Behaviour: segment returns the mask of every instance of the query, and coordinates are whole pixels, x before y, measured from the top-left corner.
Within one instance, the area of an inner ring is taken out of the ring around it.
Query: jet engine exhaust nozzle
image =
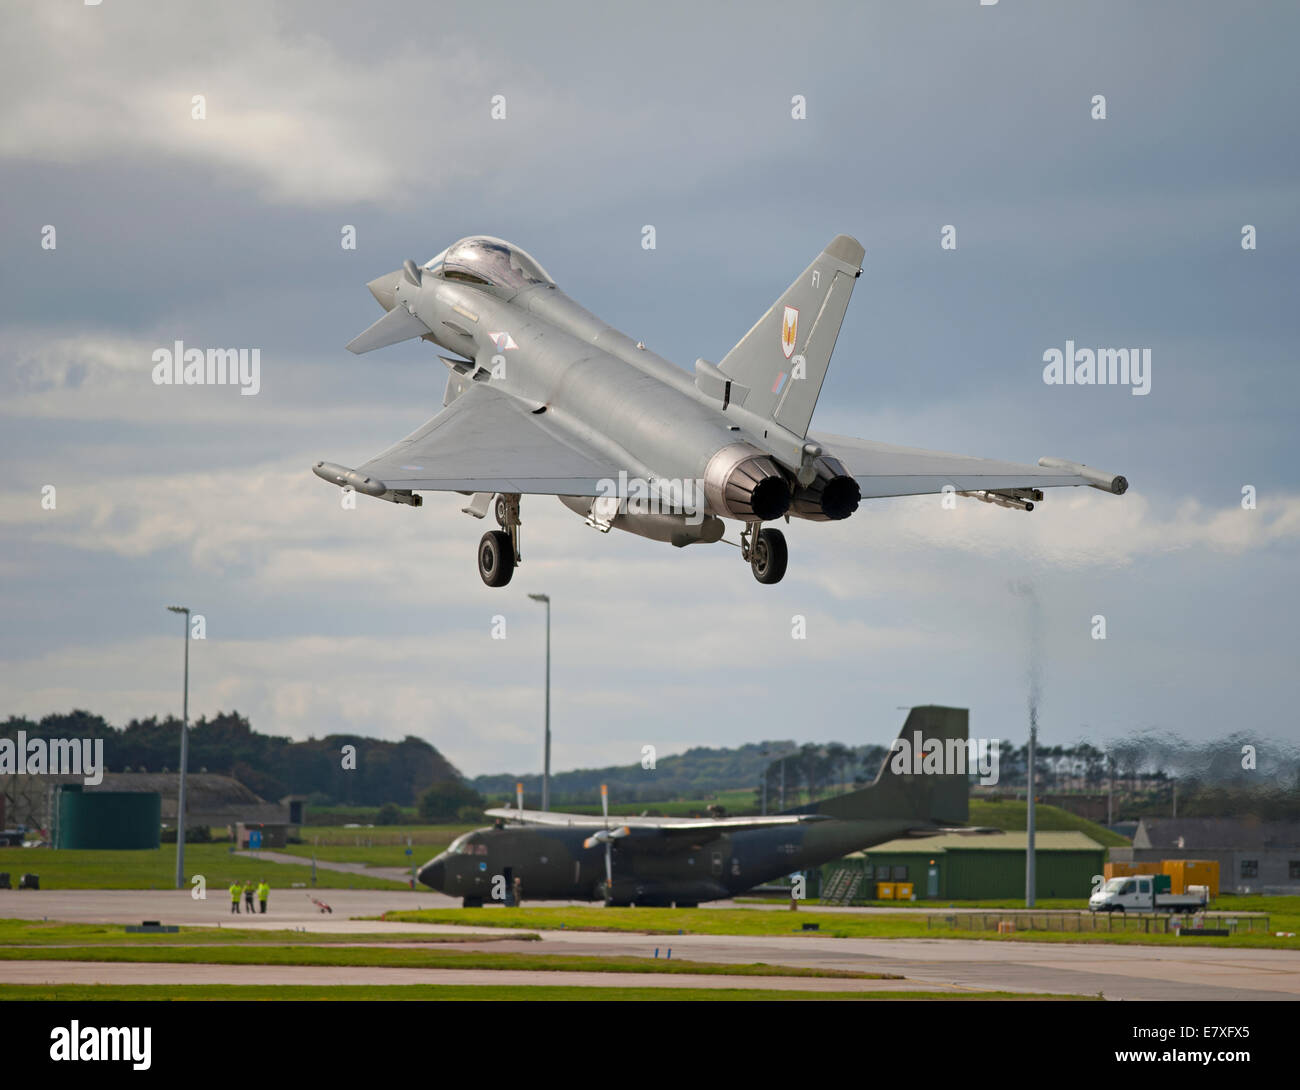
[[[713,513],[748,522],[777,520],[790,509],[791,500],[790,485],[773,460],[757,448],[745,443],[735,443],[716,452],[706,467],[704,481],[706,498]]]
[[[861,499],[861,490],[856,480],[836,458],[821,457],[815,462],[816,476],[810,485],[795,492],[791,509],[792,516],[814,521],[836,521],[848,518],[857,510]]]

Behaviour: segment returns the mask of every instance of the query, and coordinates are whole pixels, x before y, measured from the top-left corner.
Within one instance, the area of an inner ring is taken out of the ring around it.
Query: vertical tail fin
[[[852,237],[839,234],[720,362],[718,369],[748,391],[742,403],[745,408],[773,420],[800,436],[806,435],[856,278],[860,274],[864,248]]]
[[[915,818],[919,824],[958,825],[966,823],[969,817],[969,784],[966,772],[913,772],[921,765],[922,753],[938,753],[944,769],[967,768],[968,710],[935,706],[913,708],[872,784],[862,789],[816,803],[809,809],[843,819],[892,818]],[[960,765],[955,763],[960,748]]]

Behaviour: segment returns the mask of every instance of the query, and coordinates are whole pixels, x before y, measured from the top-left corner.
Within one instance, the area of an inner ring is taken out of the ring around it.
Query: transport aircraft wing
[[[909,830],[906,836],[921,838],[942,835],[977,836],[992,835],[1003,835],[1005,830],[995,827],[961,826],[959,827],[925,827]]]
[[[725,832],[779,826],[787,826],[819,821],[830,820],[827,815],[809,813],[744,817],[694,818],[610,816],[608,824],[643,835],[649,833],[666,836],[707,832]],[[485,810],[486,816],[520,824],[586,828],[603,826],[608,820],[599,816],[501,807]]]

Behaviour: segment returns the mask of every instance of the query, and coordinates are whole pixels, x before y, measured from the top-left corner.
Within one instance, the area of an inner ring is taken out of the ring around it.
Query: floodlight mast
[[[1037,727],[1036,712],[1031,718],[1028,746],[1027,798],[1026,889],[1025,902],[1028,909],[1036,906],[1036,809],[1035,804],[1036,782],[1036,757]]]
[[[546,658],[544,759],[541,810],[545,811],[549,810],[549,787],[551,756],[550,700],[551,668],[551,646],[550,642],[551,620],[551,600],[547,594],[529,594],[530,599],[544,603],[546,607]]]
[[[184,885],[184,870],[186,781],[188,746],[188,648],[190,640],[190,608],[181,606],[167,606],[170,612],[183,614],[185,619],[184,634],[185,647],[184,652],[183,711],[177,813],[177,846],[175,880],[175,887],[180,890]]]

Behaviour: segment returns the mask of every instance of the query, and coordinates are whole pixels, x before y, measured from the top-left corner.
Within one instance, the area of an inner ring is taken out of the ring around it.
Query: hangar
[[[916,900],[967,900],[1021,898],[1025,892],[1026,832],[1010,832],[999,835],[972,836],[951,834],[932,837],[896,839],[847,856],[822,868],[821,885],[824,900],[877,900],[880,884],[908,883]],[[1036,833],[1036,896],[1040,898],[1088,898],[1095,875],[1102,875],[1107,849],[1078,830]]]

